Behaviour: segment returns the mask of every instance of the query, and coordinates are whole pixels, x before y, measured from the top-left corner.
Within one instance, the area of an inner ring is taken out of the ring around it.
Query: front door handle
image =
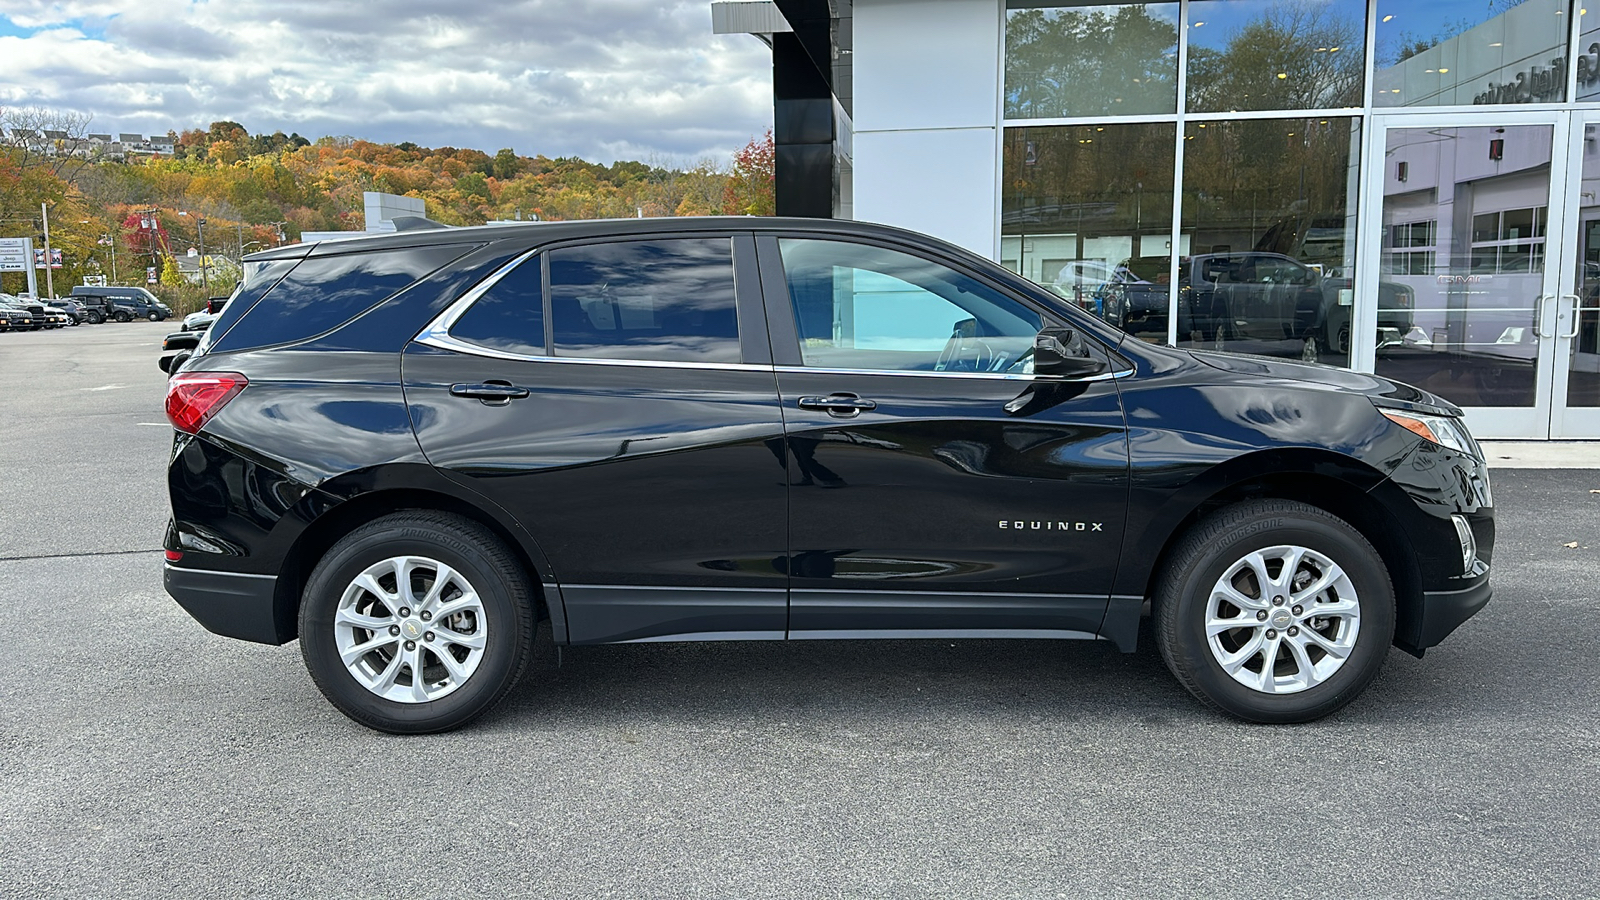
[[[796,403],[801,409],[826,411],[832,416],[844,418],[857,416],[862,410],[875,410],[877,403],[872,400],[862,398],[852,393],[838,392],[825,397],[813,396],[800,397]]]
[[[481,400],[487,405],[506,405],[510,400],[529,397],[529,390],[501,380],[492,380],[481,383],[471,384],[452,384],[449,390],[451,396]]]

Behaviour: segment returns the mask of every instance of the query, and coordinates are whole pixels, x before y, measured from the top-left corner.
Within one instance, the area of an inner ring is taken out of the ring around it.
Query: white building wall
[[[999,258],[998,145],[1002,5],[999,0],[856,0],[853,6],[854,144],[852,186],[853,217],[927,232],[991,258]]]

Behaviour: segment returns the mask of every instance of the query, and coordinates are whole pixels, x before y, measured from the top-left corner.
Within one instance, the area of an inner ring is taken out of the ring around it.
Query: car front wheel
[[[389,515],[360,527],[335,544],[314,570],[301,600],[300,635],[303,658],[316,684],[333,705],[355,721],[377,730],[400,734],[434,733],[462,726],[498,703],[522,677],[531,656],[536,617],[533,593],[525,573],[504,544],[471,520],[443,513],[417,511]]]
[[[1379,554],[1350,524],[1314,506],[1287,500],[1256,500],[1225,507],[1196,525],[1175,547],[1154,599],[1157,640],[1168,668],[1187,689],[1213,708],[1246,720],[1265,723],[1294,723],[1314,720],[1340,709],[1358,696],[1381,669],[1394,633],[1395,600],[1391,580]]]
[[[160,321],[161,319],[160,315],[156,312],[153,311],[148,314],[149,321],[154,322]]]

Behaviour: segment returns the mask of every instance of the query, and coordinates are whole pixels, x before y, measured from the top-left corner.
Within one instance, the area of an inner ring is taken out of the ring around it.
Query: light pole
[[[209,285],[206,262],[203,230],[206,223],[206,218],[202,216],[197,219],[197,228],[199,251],[199,265],[202,276],[203,289],[209,295]]]
[[[52,257],[50,241],[48,211],[48,203],[41,203],[41,208],[43,219],[44,255],[47,284],[47,289],[50,299],[55,300],[53,286],[53,270],[51,266]]]

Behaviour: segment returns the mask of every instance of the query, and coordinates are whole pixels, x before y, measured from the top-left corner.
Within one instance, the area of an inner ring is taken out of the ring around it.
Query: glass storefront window
[[[1463,3],[1458,0],[1378,0],[1376,30],[1377,52],[1373,104],[1378,107],[1414,107],[1562,102],[1566,93],[1570,0],[1499,0],[1489,3]],[[1590,72],[1590,87],[1584,88],[1585,61],[1579,56],[1580,93],[1600,91],[1600,72]]]
[[[1577,70],[1577,101],[1600,101],[1600,3],[1595,3],[1595,10],[1588,9],[1586,0],[1580,5],[1580,37],[1573,54]]]
[[[1190,123],[1186,128],[1181,228],[1193,251],[1180,261],[1176,327],[1178,345],[1293,358],[1344,366],[1349,364],[1354,304],[1355,227],[1360,121],[1352,117]]]
[[[1222,112],[1240,110],[1294,110],[1356,107],[1363,104],[1366,0],[1327,0],[1295,3],[1278,0],[1195,0],[1188,5],[1187,35],[1188,39],[1187,109],[1191,112]]]
[[[1008,128],[1005,133],[1002,204],[1002,264],[1081,306],[1147,339],[1165,341],[1167,330],[1176,126],[1170,123]]]
[[[1004,97],[1006,118],[1033,118],[1176,113],[1178,2],[1157,2],[1114,5],[1007,0]]]

